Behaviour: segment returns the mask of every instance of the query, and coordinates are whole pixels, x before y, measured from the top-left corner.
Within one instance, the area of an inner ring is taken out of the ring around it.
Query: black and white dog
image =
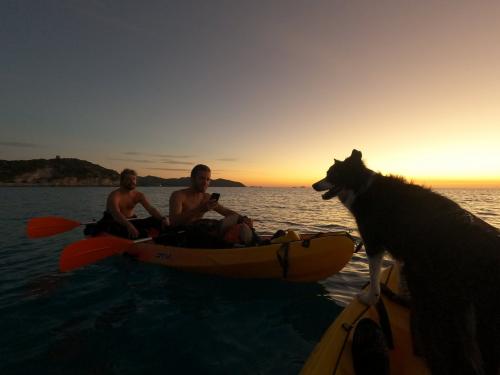
[[[453,374],[500,374],[500,231],[473,215],[451,200],[423,187],[410,183],[399,177],[381,175],[367,168],[361,160],[361,151],[353,150],[351,155],[343,161],[336,160],[327,172],[327,176],[313,185],[314,190],[325,192],[322,199],[330,199],[337,196],[353,215],[356,220],[369,260],[371,287],[368,292],[357,297],[368,306],[376,302],[380,293],[380,272],[382,257],[385,250],[404,264],[404,272],[412,300],[416,320],[417,334],[428,365],[434,375]]]

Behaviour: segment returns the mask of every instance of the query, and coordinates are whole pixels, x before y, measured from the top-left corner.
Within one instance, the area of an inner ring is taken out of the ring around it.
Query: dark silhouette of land
[[[0,185],[9,186],[115,186],[119,185],[119,173],[114,170],[105,168],[99,165],[87,161],[74,158],[61,158],[57,157],[52,159],[14,160],[0,160]],[[166,179],[154,176],[148,176],[142,177],[138,176],[138,186],[173,186],[178,187],[190,185],[190,177],[174,178],[170,178]],[[246,187],[242,183],[224,179],[216,179],[211,181],[211,186],[216,187]]]

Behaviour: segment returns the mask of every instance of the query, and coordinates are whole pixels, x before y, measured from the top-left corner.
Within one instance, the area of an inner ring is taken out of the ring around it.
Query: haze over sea
[[[50,238],[29,240],[24,233],[27,220],[32,217],[56,215],[84,222],[100,218],[106,197],[111,188],[0,188],[0,225],[2,245],[0,249],[0,374],[140,374],[293,374],[298,372],[324,331],[367,278],[368,273],[365,254],[356,254],[342,272],[319,283],[293,284],[277,280],[235,280],[186,273],[155,265],[139,263],[125,257],[115,257],[67,274],[58,273],[58,259],[62,249],[67,245],[82,238],[80,229]],[[220,203],[254,218],[257,231],[263,235],[290,228],[303,232],[331,231],[348,228],[356,235],[355,224],[349,213],[337,200],[323,201],[318,193],[309,188],[210,188],[221,193]],[[437,191],[457,201],[464,207],[496,227],[500,227],[500,189],[450,189]],[[164,213],[168,212],[168,197],[175,188],[142,188],[152,203]]]

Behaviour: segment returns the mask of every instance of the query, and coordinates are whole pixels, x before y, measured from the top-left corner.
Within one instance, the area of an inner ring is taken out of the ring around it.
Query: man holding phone
[[[220,194],[216,193],[211,194],[206,193],[211,177],[211,171],[209,167],[202,164],[198,164],[191,170],[191,186],[187,188],[175,191],[171,194],[170,199],[169,217],[171,225],[175,227],[185,227],[191,234],[193,246],[204,245],[201,243],[209,237],[213,244],[217,243],[219,239],[222,245],[225,232],[232,226],[238,223],[244,224],[250,233],[253,226],[252,220],[235,212],[219,204],[218,201]],[[203,219],[204,214],[212,210],[224,216],[224,220]],[[244,240],[248,240],[248,232],[245,236]]]

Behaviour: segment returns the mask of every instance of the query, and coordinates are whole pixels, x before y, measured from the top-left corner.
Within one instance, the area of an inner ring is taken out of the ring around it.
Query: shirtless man
[[[251,239],[253,223],[251,219],[245,216],[241,216],[236,212],[224,207],[215,200],[210,200],[210,194],[206,193],[208,187],[211,179],[211,171],[209,167],[205,165],[199,164],[194,167],[191,172],[191,187],[176,191],[171,194],[170,199],[169,216],[171,224],[176,227],[180,226],[197,227],[196,232],[210,232],[217,235],[222,238],[226,230],[237,223],[244,223],[246,228],[244,228],[246,240]],[[216,220],[202,219],[204,214],[212,209],[226,218],[221,221]]]
[[[103,218],[100,222],[104,231],[121,236],[127,236],[131,238],[137,238],[140,234],[140,230],[150,227],[155,227],[162,229],[169,225],[169,218],[161,215],[158,210],[151,205],[143,193],[135,190],[137,183],[137,176],[136,172],[130,169],[124,169],[120,175],[120,187],[109,194],[106,205],[106,211]],[[152,217],[130,221],[129,219],[134,218],[134,209],[137,204],[141,204]]]

